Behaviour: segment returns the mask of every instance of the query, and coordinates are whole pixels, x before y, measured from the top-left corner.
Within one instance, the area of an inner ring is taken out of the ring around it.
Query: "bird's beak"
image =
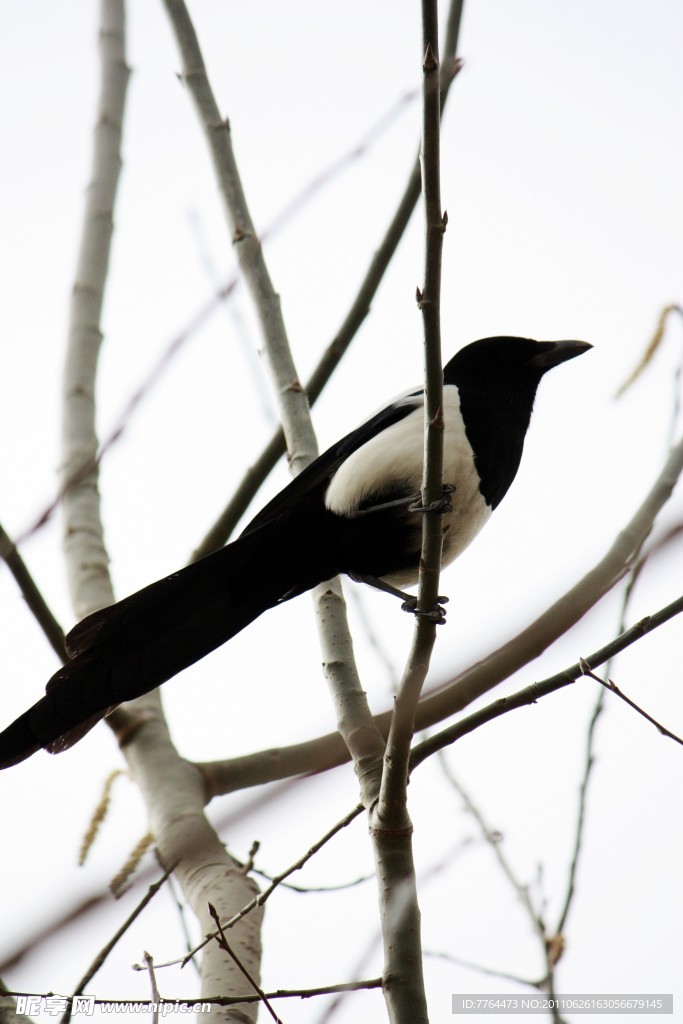
[[[582,354],[594,347],[587,342],[576,340],[561,340],[563,341],[545,342],[540,343],[541,350],[530,361],[531,365],[535,366],[545,371],[559,364]]]

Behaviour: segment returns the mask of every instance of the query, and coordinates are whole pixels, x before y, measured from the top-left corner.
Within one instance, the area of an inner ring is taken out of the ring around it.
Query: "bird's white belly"
[[[337,471],[327,491],[325,501],[327,507],[338,515],[353,516],[361,505],[384,489],[407,494],[418,494],[421,488],[424,444],[424,416],[421,404],[402,420],[383,431],[351,455]],[[491,513],[479,489],[479,479],[475,466],[473,452],[465,433],[460,414],[458,393],[456,387],[448,386],[444,388],[444,461],[443,482],[456,488],[451,496],[452,510],[443,516],[444,531],[442,565],[448,565],[465,549],[484,525]],[[387,575],[386,581],[397,587],[412,586],[417,580],[417,565],[415,569]]]

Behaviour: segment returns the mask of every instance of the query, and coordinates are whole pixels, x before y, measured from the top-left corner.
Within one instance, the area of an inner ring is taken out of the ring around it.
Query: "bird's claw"
[[[422,513],[433,512],[450,513],[452,510],[452,505],[451,496],[456,490],[455,486],[451,484],[444,484],[441,497],[432,502],[428,505],[424,506],[418,503],[409,506],[409,511]]]
[[[438,596],[436,608],[428,611],[422,611],[417,608],[417,597],[411,595],[401,605],[402,610],[420,617],[437,625],[444,624],[446,620],[446,609],[443,607],[449,600],[447,596]]]

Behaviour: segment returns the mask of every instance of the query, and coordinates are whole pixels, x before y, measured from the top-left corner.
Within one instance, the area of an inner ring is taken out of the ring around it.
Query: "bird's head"
[[[531,388],[534,395],[542,376],[550,369],[589,350],[592,346],[588,343],[576,340],[548,341],[537,341],[525,338],[503,336],[481,339],[464,347],[449,361],[444,370],[445,382],[459,387],[484,384],[488,387],[499,384],[506,389],[520,387],[525,391]]]
[[[498,410],[507,409],[506,415],[514,417],[520,429],[525,432],[530,419],[538,386],[544,374],[552,368],[589,350],[592,346],[585,342],[576,340],[542,341],[516,337],[492,337],[476,341],[462,348],[448,363],[444,369],[444,383],[455,385],[458,389],[462,408],[468,407],[468,422],[487,417],[495,420]]]

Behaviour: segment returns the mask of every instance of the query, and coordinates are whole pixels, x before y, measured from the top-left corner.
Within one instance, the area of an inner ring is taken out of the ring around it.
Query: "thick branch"
[[[102,0],[100,37],[101,77],[99,105],[94,138],[93,160],[71,306],[69,332],[64,378],[62,458],[61,473],[63,490],[64,548],[73,606],[79,618],[113,602],[114,596],[108,570],[108,559],[104,543],[98,490],[97,441],[95,426],[95,379],[102,336],[100,323],[113,229],[113,211],[121,169],[121,133],[129,71],[125,62],[123,0]],[[77,483],[66,487],[74,478]]]
[[[378,795],[382,772],[382,761],[385,749],[385,740],[372,715],[355,663],[352,639],[346,624],[346,608],[339,580],[334,580],[323,584],[314,591],[316,618],[323,662],[323,669],[335,710],[338,731],[351,756],[360,788],[361,800],[367,811],[373,806]]]
[[[314,405],[370,311],[371,304],[408,224],[420,195],[421,177],[420,159],[417,155],[402,197],[382,240],[374,253],[353,303],[335,336],[329,344],[306,386],[309,404]],[[228,539],[264,481],[286,449],[284,433],[278,428],[257,460],[249,469],[229,503],[209,531],[194,554],[194,558],[200,558],[222,546]],[[442,113],[452,83],[460,65],[455,61],[463,0],[451,0],[441,71],[441,109]]]
[[[266,266],[261,245],[252,221],[233,152],[229,122],[221,115],[209,82],[195,30],[183,0],[164,0],[182,57],[183,65],[183,79],[195,103],[209,148],[240,266],[257,311],[264,337],[266,351],[277,389],[282,412],[282,421],[293,472],[298,472],[318,453],[310,420],[306,395],[298,379],[290,351],[279,301]]]

